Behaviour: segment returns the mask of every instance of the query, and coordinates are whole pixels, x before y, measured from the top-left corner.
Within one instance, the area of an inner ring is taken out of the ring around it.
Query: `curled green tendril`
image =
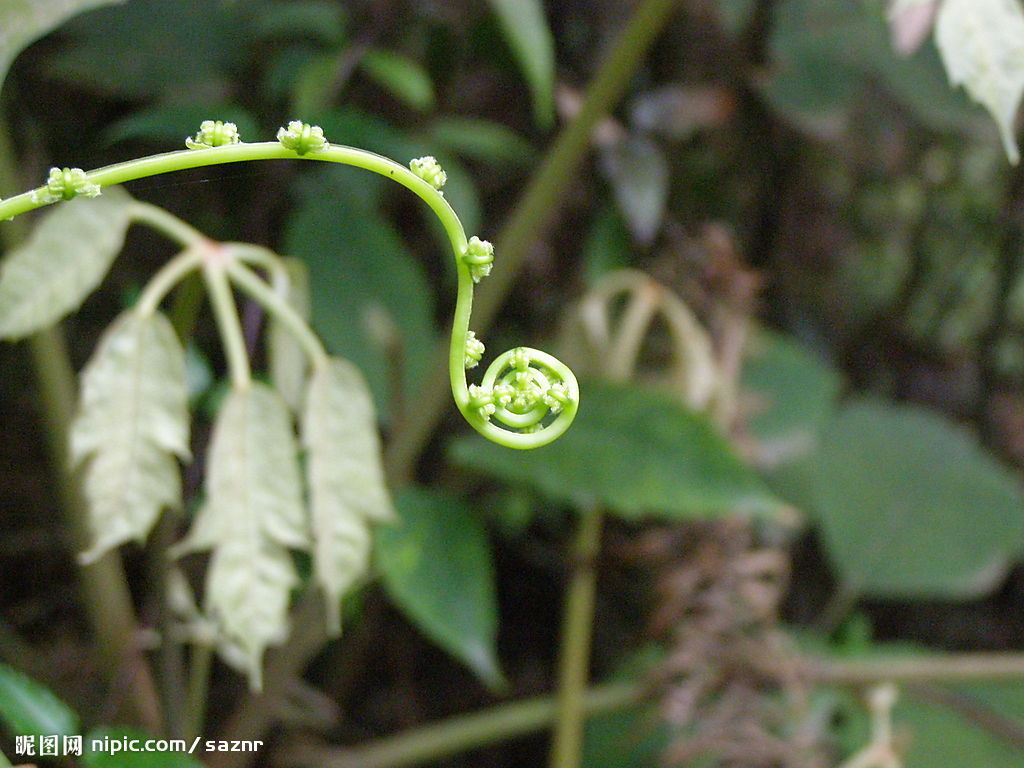
[[[458,287],[449,358],[449,372],[454,401],[466,420],[485,437],[505,446],[526,449],[547,444],[565,432],[576,415],[580,399],[577,381],[570,369],[548,353],[522,346],[499,355],[487,368],[479,385],[467,383],[466,370],[476,365],[484,353],[482,343],[468,330],[475,283],[490,272],[495,253],[491,244],[474,236],[468,240],[456,213],[434,184],[409,168],[365,150],[327,143],[320,128],[295,121],[279,131],[277,142],[204,144],[201,152],[188,149],[149,156],[85,172],[78,169],[53,169],[46,185],[0,202],[0,221],[76,195],[97,195],[102,187],[169,172],[233,162],[275,159],[294,159],[297,155],[359,167],[392,179],[418,195],[438,217],[448,236],[456,262]],[[202,125],[194,143],[205,138]],[[222,124],[221,137],[227,136],[227,124]]]
[[[200,128],[194,137],[186,138],[185,143],[186,147],[193,150],[210,148],[238,143],[241,141],[236,124],[229,122],[206,120],[201,123]]]
[[[85,172],[79,168],[54,168],[50,169],[46,185],[32,193],[33,201],[42,204],[47,204],[61,200],[70,200],[77,196],[95,197],[101,194],[100,186],[89,181]]]
[[[447,180],[447,174],[433,156],[426,156],[415,159],[410,162],[410,169],[418,176],[431,185],[434,189],[439,190],[443,187]]]
[[[277,139],[284,147],[293,151],[300,156],[313,152],[319,152],[326,148],[328,144],[321,127],[302,122],[297,120],[289,122],[288,126],[280,128],[277,134]]]

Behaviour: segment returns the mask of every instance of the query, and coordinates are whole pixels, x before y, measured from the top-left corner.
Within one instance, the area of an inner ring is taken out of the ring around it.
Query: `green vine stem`
[[[523,346],[499,356],[486,371],[482,385],[469,385],[465,371],[477,363],[484,348],[469,329],[474,285],[490,273],[494,247],[475,237],[468,239],[457,216],[440,191],[446,176],[431,156],[413,160],[410,168],[365,150],[327,143],[318,127],[295,122],[280,130],[277,142],[241,143],[231,126],[207,121],[185,150],[141,158],[86,172],[76,169],[53,169],[46,185],[0,202],[0,221],[51,203],[79,195],[96,196],[104,187],[154,175],[217,164],[272,159],[315,159],[355,166],[388,177],[414,192],[432,209],[446,231],[455,256],[458,280],[457,300],[449,350],[449,380],[457,407],[476,430],[497,443],[515,448],[532,448],[547,444],[565,432],[575,417],[579,400],[578,384],[570,369],[548,354]],[[249,377],[227,323],[228,297],[222,267],[208,260],[203,266],[237,385]],[[186,225],[146,209],[139,209],[139,215],[175,237],[197,238]]]
[[[145,316],[153,313],[169,292],[191,272],[201,267],[203,260],[203,252],[201,248],[191,248],[179,254],[161,268],[147,284],[136,306],[136,311]]]
[[[556,702],[556,717],[549,763],[550,768],[577,768],[581,765],[585,718],[585,696],[588,681],[597,575],[596,559],[599,554],[604,515],[599,509],[580,510],[580,520],[571,554],[573,568],[567,593],[563,620]]]

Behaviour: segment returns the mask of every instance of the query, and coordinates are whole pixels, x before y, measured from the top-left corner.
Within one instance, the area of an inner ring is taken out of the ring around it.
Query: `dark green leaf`
[[[248,111],[235,105],[169,102],[142,108],[108,126],[104,135],[107,142],[114,143],[130,139],[158,142],[175,149],[184,148],[184,138],[194,135],[204,120],[213,119],[235,123],[243,141],[255,141],[260,140],[258,122]]]
[[[365,53],[361,58],[359,63],[364,73],[412,108],[421,111],[426,111],[434,105],[435,99],[433,85],[427,73],[420,64],[413,60],[393,52],[379,49],[373,49]]]
[[[819,455],[805,466],[805,478],[829,554],[847,586],[858,593],[906,598],[968,598],[986,594],[999,583],[1024,537],[1024,501],[1018,481],[979,447],[970,435],[936,415],[919,408],[863,400],[847,406],[825,430]]]
[[[15,735],[72,735],[80,732],[77,715],[47,688],[5,664],[0,664],[0,718],[9,732]]]
[[[497,605],[489,539],[481,522],[456,496],[415,488],[397,496],[400,524],[378,528],[376,555],[386,589],[392,598],[429,637],[466,664],[489,686],[496,687],[502,684],[495,648],[497,629]]]
[[[326,45],[340,46],[344,39],[347,11],[343,6],[329,0],[295,0],[291,2],[263,3],[258,5],[258,12],[254,14],[254,36],[261,39],[276,39],[288,37],[299,37],[317,41]]]
[[[742,378],[743,399],[748,416],[746,424],[758,441],[759,466],[773,467],[807,454],[815,445],[819,434],[835,410],[842,385],[839,373],[792,339],[762,330],[754,338],[748,348],[748,356],[744,363]]]
[[[429,133],[431,140],[451,151],[470,159],[491,164],[513,163],[520,164],[530,162],[536,155],[536,150],[528,141],[517,133],[498,122],[475,118],[453,117],[443,117],[435,120],[430,126]]]
[[[289,222],[285,239],[285,253],[303,258],[308,266],[312,293],[312,324],[332,352],[350,360],[366,375],[381,413],[386,413],[397,359],[402,361],[406,394],[414,399],[436,341],[432,318],[431,290],[422,269],[402,243],[394,228],[362,190],[373,189],[374,175],[355,169],[340,169],[304,180],[304,194]]]
[[[93,740],[120,745],[127,740],[138,740],[143,747],[146,742],[155,738],[152,734],[135,729],[119,726],[99,728],[89,732],[84,739],[85,747],[81,761],[85,768],[203,768],[199,761],[185,752],[173,751],[150,752],[142,751],[93,751],[91,747]]]
[[[48,65],[48,72],[112,95],[149,100],[155,97],[178,97],[201,89],[207,92],[221,88],[240,51],[249,45],[248,27],[238,8],[228,3],[211,4],[208,0],[134,0],[120,7],[102,10],[77,20],[68,27],[70,42]],[[168,62],[177,62],[178,66],[168,66]]]
[[[492,8],[496,14],[505,37],[531,89],[535,122],[542,128],[549,128],[554,120],[554,91],[555,69],[554,41],[544,13],[543,7],[539,0],[490,0]]]
[[[123,1],[124,0],[5,0],[0,7],[0,86],[1,88],[11,63],[20,52],[31,43],[59,26],[75,14],[97,7]]]
[[[771,495],[754,473],[739,460],[722,437],[718,435],[705,417],[691,412],[666,396],[634,387],[590,383],[582,388],[579,414],[571,429],[554,444],[529,451],[513,451],[475,437],[459,439],[453,447],[453,456],[458,463],[506,481],[528,485],[558,501],[581,506],[599,504],[629,519],[647,515],[665,518],[709,517],[737,513],[772,513],[781,510],[781,503]]]

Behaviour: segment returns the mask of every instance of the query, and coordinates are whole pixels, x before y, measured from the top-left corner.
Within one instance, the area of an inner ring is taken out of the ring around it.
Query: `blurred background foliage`
[[[348,746],[550,688],[574,511],[600,509],[610,515],[599,560],[592,679],[656,679],[651,704],[590,720],[583,764],[590,768],[654,765],[818,766],[835,764],[867,742],[866,709],[842,688],[787,681],[780,636],[825,659],[1024,649],[1024,522],[1020,476],[1024,463],[1024,174],[1007,163],[990,118],[949,82],[931,41],[910,57],[894,54],[882,0],[691,0],[680,2],[611,113],[599,121],[548,226],[518,235],[529,247],[487,340],[491,349],[552,344],[584,374],[579,421],[559,443],[521,454],[470,437],[450,404],[395,493],[402,522],[379,533],[374,580],[346,604],[346,635],[338,642],[282,652],[298,669],[271,705],[254,705],[233,673],[217,668],[202,733],[277,740],[305,733]],[[562,127],[579,115],[586,88],[637,4],[623,0],[351,0],[133,0],[69,17],[95,3],[64,3],[31,34],[18,29],[26,4],[0,5],[0,62],[12,61],[1,95],[5,196],[37,184],[51,165],[90,168],[180,146],[204,118],[235,121],[244,140],[265,140],[291,118],[321,125],[331,141],[364,147],[402,161],[432,153],[449,173],[445,194],[471,233],[494,239],[545,162]],[[408,194],[360,171],[295,162],[207,168],[128,184],[131,194],[165,207],[216,239],[256,242],[302,260],[309,275],[312,322],[331,350],[358,363],[371,382],[386,443],[398,442],[417,409],[451,310],[455,283],[442,232]],[[41,396],[27,346],[0,346],[3,496],[0,660],[44,682],[80,713],[83,726],[139,722],[99,670],[76,591],[72,536],[60,522]],[[906,692],[893,713],[910,768],[1024,766],[1024,686],[1020,682]],[[86,361],[101,330],[172,251],[162,240],[134,231],[113,273],[64,328],[75,369]],[[189,349],[199,461],[223,384],[204,308]],[[163,602],[159,563],[138,547],[124,553],[143,646],[153,650]],[[428,764],[493,768],[541,764],[546,738],[537,735]],[[0,667],[0,716],[19,734],[17,697],[47,696],[15,672]],[[214,766],[286,765],[296,741],[284,748],[210,760]],[[396,765],[358,761],[343,750],[322,765]],[[173,666],[156,670],[166,697],[174,689]],[[200,471],[186,471],[186,492],[194,507]],[[255,345],[262,319],[250,307],[245,324]],[[749,662],[778,657],[773,673]]]

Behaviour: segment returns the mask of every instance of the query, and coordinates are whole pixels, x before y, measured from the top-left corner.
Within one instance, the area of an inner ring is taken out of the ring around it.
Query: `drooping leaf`
[[[365,572],[369,563],[371,522],[393,520],[394,514],[383,476],[380,444],[371,396],[359,370],[346,360],[335,358],[325,368],[314,372],[309,383],[302,423],[302,439],[307,452],[306,467],[310,497],[313,537],[314,575],[326,597],[329,628],[336,633],[340,631],[340,601],[344,594]]]
[[[664,214],[669,188],[669,169],[666,159],[657,144],[647,137],[639,135],[625,138],[605,148],[602,153],[602,168],[612,187],[617,204],[634,236],[642,243],[650,243],[660,228]]]
[[[15,735],[72,735],[80,732],[78,717],[64,702],[59,699],[46,687],[5,664],[0,663],[0,718],[9,732]]]
[[[31,43],[59,26],[76,14],[90,9],[123,1],[124,0],[5,0],[0,6],[0,86],[1,88],[11,62],[20,52]]]
[[[817,456],[805,466],[804,480],[831,559],[848,588],[862,594],[906,598],[969,598],[986,594],[1001,580],[1024,535],[1024,500],[1019,483],[962,430],[923,409],[864,400],[848,405],[825,430]]]
[[[295,439],[287,406],[274,390],[255,382],[245,390],[232,390],[223,404],[214,427],[207,469],[205,502],[186,540],[177,548],[179,552],[213,548],[207,581],[205,609],[210,613],[219,630],[226,658],[244,657],[254,689],[261,685],[261,659],[266,646],[282,641],[287,633],[287,609],[290,593],[298,580],[288,548],[303,549],[308,545],[308,525],[304,511]]]
[[[71,462],[85,465],[84,489],[89,505],[89,521],[93,536],[92,547],[82,558],[92,562],[110,549],[130,540],[144,541],[163,508],[176,508],[181,506],[181,483],[176,457],[186,459],[189,455],[188,393],[185,369],[185,353],[169,321],[159,312],[146,316],[127,310],[105,331],[93,356],[82,374],[82,389],[79,408],[71,427]]]
[[[0,269],[0,338],[17,340],[53,324],[77,308],[102,280],[123,244],[124,236],[130,222],[129,197],[117,188],[110,188],[97,198],[73,200],[59,205],[42,219],[26,243],[11,252]]]
[[[435,98],[433,85],[428,74],[418,62],[391,51],[380,49],[373,49],[366,52],[360,59],[359,64],[365,74],[374,80],[412,108],[421,111],[426,111],[434,105]]]
[[[309,363],[306,354],[293,336],[283,324],[271,316],[267,333],[267,349],[271,381],[293,411],[298,411],[301,406]],[[290,306],[304,319],[308,319],[310,310],[310,290],[308,270],[302,261],[292,258],[284,259],[284,274],[274,276],[276,290],[283,294]],[[277,280],[283,280],[285,284],[278,285]]]
[[[691,412],[663,394],[630,387],[591,382],[582,387],[580,411],[572,428],[554,444],[529,451],[512,451],[475,437],[459,439],[452,447],[456,462],[506,481],[529,486],[551,498],[572,505],[599,504],[626,518],[649,516],[672,519],[716,516],[739,512],[772,514],[782,509],[781,503],[767,490],[755,473],[741,462],[704,416]]]
[[[935,22],[936,40],[952,84],[963,85],[967,92],[990,112],[998,126],[1009,161],[1016,165],[1019,157],[1014,125],[1024,88],[1024,12],[1018,0],[944,0]]]
[[[412,489],[396,497],[400,521],[398,525],[380,527],[376,540],[376,557],[388,594],[430,638],[470,667],[487,685],[498,686],[502,680],[496,656],[497,606],[490,546],[483,524],[456,496],[423,489]]]
[[[531,90],[535,122],[542,128],[550,128],[554,119],[554,90],[555,68],[554,42],[540,0],[490,0],[491,6],[496,15],[504,35]]]
[[[137,729],[121,726],[100,727],[91,731],[83,739],[85,747],[80,762],[87,768],[202,768],[201,762],[186,752],[176,751],[131,751],[95,750],[91,748],[94,740],[104,744],[123,744],[131,740],[137,740],[143,745],[148,741],[156,738],[151,734]],[[187,741],[186,746],[192,745]]]

